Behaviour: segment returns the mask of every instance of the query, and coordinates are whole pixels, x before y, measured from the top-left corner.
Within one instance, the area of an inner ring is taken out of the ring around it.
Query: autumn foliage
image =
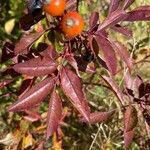
[[[102,22],[99,17],[99,12],[91,12],[88,22],[84,19],[85,25],[83,30],[83,22],[81,24],[77,29],[68,31],[64,23],[61,29],[63,17],[73,11],[78,13],[79,1],[77,0],[67,0],[64,13],[56,17],[51,16],[43,11],[43,3],[39,2],[38,9],[34,10],[32,6],[28,4],[28,13],[23,16],[20,20],[20,26],[24,33],[20,39],[16,44],[8,42],[4,44],[2,52],[1,62],[5,62],[7,60],[11,60],[12,64],[1,72],[4,77],[9,74],[12,78],[2,81],[0,84],[0,88],[6,87],[14,81],[18,77],[22,77],[23,81],[18,92],[18,96],[13,104],[8,107],[8,112],[26,112],[28,115],[27,119],[35,118],[35,121],[41,119],[39,115],[30,113],[33,109],[38,108],[45,99],[49,98],[49,104],[47,114],[47,127],[45,140],[54,134],[59,134],[60,132],[61,125],[65,117],[63,110],[64,97],[62,101],[62,96],[66,96],[65,101],[70,101],[72,105],[77,111],[80,123],[92,124],[105,122],[113,117],[114,114],[119,111],[123,114],[124,132],[123,130],[124,137],[125,149],[129,149],[130,146],[134,138],[134,132],[138,123],[138,116],[137,109],[140,109],[147,124],[150,125],[150,116],[148,113],[147,105],[150,105],[149,97],[150,89],[150,84],[144,82],[140,76],[137,76],[134,80],[130,73],[134,65],[134,61],[131,57],[129,52],[126,46],[120,42],[115,40],[109,35],[111,31],[117,32],[129,38],[133,36],[132,31],[128,28],[121,25],[120,22],[150,21],[150,6],[142,6],[129,11],[128,8],[135,0],[126,0],[122,1],[116,0],[111,0],[109,6],[107,17]],[[89,100],[87,99],[81,76],[82,73],[95,74],[98,68],[104,68],[106,74],[99,74],[99,79],[105,83],[103,86],[107,88],[115,94],[118,99],[120,110],[116,108],[105,111],[99,111],[93,112],[90,108]],[[115,77],[119,71],[118,62],[118,57],[125,65],[124,84],[122,89],[116,82]],[[44,19],[46,20],[46,25],[39,24],[39,22]],[[36,30],[32,30],[32,28],[36,23],[38,25]],[[93,1],[89,0],[86,2],[90,5]],[[77,34],[72,32],[75,32],[82,27]],[[48,8],[44,9],[48,13]],[[138,90],[138,95],[134,94]],[[69,35],[71,31],[73,35]],[[83,21],[82,19],[78,21]]]

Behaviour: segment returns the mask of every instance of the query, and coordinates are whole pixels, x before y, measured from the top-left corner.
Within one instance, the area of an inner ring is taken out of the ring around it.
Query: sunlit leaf
[[[132,69],[133,65],[133,63],[132,59],[131,59],[127,49],[122,43],[118,42],[112,42],[112,45],[118,54],[121,58],[126,64],[129,69]]]
[[[89,108],[87,104],[87,101],[82,90],[82,87],[80,79],[75,73],[66,67],[64,67],[61,72],[61,77],[60,75],[61,81],[61,86],[65,94],[69,97],[71,102],[74,106],[83,116],[88,122],[89,120]]]
[[[112,46],[111,47],[111,43],[104,37],[99,35],[99,36],[96,37],[96,42],[97,40],[98,45],[104,56],[104,59],[109,70],[112,75],[115,75],[117,70],[117,60],[115,52]]]
[[[120,3],[120,0],[110,0],[109,9],[109,15],[116,10],[117,10],[118,7]]]
[[[89,26],[90,30],[93,29],[94,29],[94,27],[98,24],[96,23],[100,23],[98,22],[99,20],[99,13],[97,12],[92,12],[92,13],[89,19]]]
[[[109,120],[107,119],[110,119],[114,113],[116,111],[114,110],[110,110],[112,111],[104,112],[95,112],[90,114],[90,124],[101,123],[107,121]],[[82,122],[86,122],[86,123],[88,122],[84,119],[86,118],[82,118],[81,120]]]
[[[133,10],[127,13],[127,18],[126,16],[125,21],[150,21],[150,12],[149,14],[150,10],[150,6],[141,6],[137,8],[136,8]]]
[[[23,53],[27,54],[28,53],[31,46],[43,33],[44,32],[39,32],[41,33],[36,33],[28,35],[23,36],[17,44],[16,44],[14,52],[16,53],[14,54],[25,54]]]
[[[34,58],[29,60],[22,63],[17,63],[19,64],[14,65],[13,69],[17,72],[23,74],[25,74],[31,76],[41,76],[53,73],[56,69],[57,66],[56,66],[55,62],[47,57],[37,57],[39,58]]]
[[[114,92],[120,101],[123,101],[123,93],[122,92],[115,81],[115,80],[112,79],[112,78],[104,76],[102,76],[102,77],[108,85],[112,88],[113,92]]]
[[[124,118],[125,132],[127,132],[133,130],[134,127],[135,129],[135,125],[136,126],[138,121],[137,112],[135,108],[136,107],[130,106],[128,106],[124,114]]]
[[[133,34],[131,30],[126,27],[121,26],[121,25],[118,24],[112,27],[111,28],[115,31],[120,33],[130,38],[131,38]]]
[[[56,132],[57,129],[61,119],[62,115],[62,104],[61,100],[59,96],[56,92],[54,88],[54,90],[52,94],[50,99],[48,111],[47,126],[47,132],[46,136],[47,140],[54,132]]]
[[[46,96],[50,93],[54,85],[55,81],[55,79],[48,78],[38,83],[29,90],[19,98],[19,100],[17,101],[8,108],[9,111],[19,111],[32,108],[33,107],[44,100]]]
[[[5,24],[5,30],[7,34],[11,34],[12,30],[14,29],[15,23],[15,19],[12,19],[8,20]]]
[[[107,20],[104,20],[104,21],[99,27],[97,32],[99,33],[103,30],[111,26],[113,26],[117,24],[119,22],[123,20],[126,16],[126,12],[123,10],[118,10],[120,9],[116,10],[105,19]]]
[[[125,146],[125,150],[129,150],[133,140],[134,136],[134,130],[130,130],[132,131],[124,132],[124,140]]]

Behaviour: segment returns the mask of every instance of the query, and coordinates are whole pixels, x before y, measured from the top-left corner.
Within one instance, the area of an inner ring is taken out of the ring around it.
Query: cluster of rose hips
[[[62,16],[61,24],[60,22],[62,32],[64,33],[67,38],[73,38],[78,35],[82,32],[84,26],[84,22],[83,19],[79,13],[75,11],[66,12],[68,13],[64,14],[64,13],[66,5],[66,0],[44,0],[43,5],[43,10],[48,14],[55,17],[60,16]]]

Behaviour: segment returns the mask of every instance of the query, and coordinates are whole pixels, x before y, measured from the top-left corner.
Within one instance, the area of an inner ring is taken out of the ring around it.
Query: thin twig
[[[100,129],[101,129],[100,126],[99,126],[96,134],[90,146],[89,150],[91,150],[92,149],[95,142],[99,133]]]

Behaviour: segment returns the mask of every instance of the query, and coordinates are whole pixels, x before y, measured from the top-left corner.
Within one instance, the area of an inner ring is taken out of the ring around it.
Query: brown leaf
[[[19,64],[14,65],[13,69],[17,72],[23,74],[25,74],[31,76],[41,76],[53,73],[56,69],[57,66],[56,65],[54,61],[47,57],[36,57],[38,58],[34,58],[29,60],[22,63],[17,63]]]
[[[65,67],[64,67],[61,72],[60,78],[61,80],[61,86],[63,90],[66,95],[67,96],[69,97],[71,102],[74,106],[83,116],[88,122],[89,120],[89,111],[90,113],[89,108],[87,102],[87,101],[82,90],[82,87],[80,79],[74,72]]]
[[[112,111],[104,112],[95,112],[90,114],[90,124],[101,123],[106,121],[111,118],[115,111],[116,110],[110,110]],[[81,118],[82,123],[83,122],[87,122],[86,123],[88,122],[84,119],[86,118]]]
[[[46,138],[48,139],[57,129],[61,119],[62,115],[62,104],[61,100],[59,96],[56,92],[55,89],[54,89],[50,99],[48,112],[47,123],[47,129]]]
[[[130,130],[132,131],[124,132],[124,140],[125,146],[125,150],[129,150],[133,140],[134,136],[134,130]]]
[[[51,79],[52,78],[48,78],[38,83],[29,90],[19,98],[19,100],[17,101],[8,108],[8,111],[19,111],[32,108],[36,105],[44,100],[46,96],[50,93],[53,87],[55,82],[55,78]]]
[[[124,114],[124,118],[125,132],[127,132],[133,130],[134,127],[135,129],[135,125],[136,126],[138,121],[137,112],[135,108],[136,107],[130,106],[128,106]]]

